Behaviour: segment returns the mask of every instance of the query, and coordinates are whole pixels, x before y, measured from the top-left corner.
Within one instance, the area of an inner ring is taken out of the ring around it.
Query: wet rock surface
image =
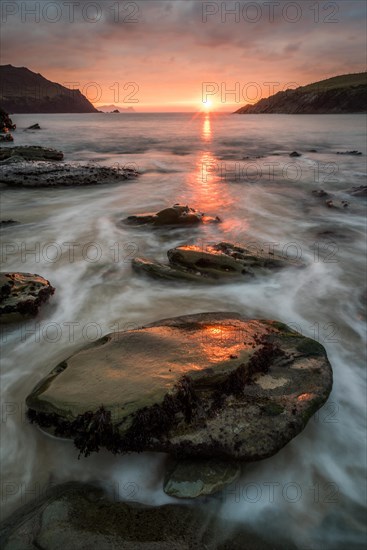
[[[0,183],[13,187],[26,187],[81,186],[116,183],[137,177],[138,173],[134,170],[130,169],[118,169],[110,167],[66,164],[59,164],[44,162],[33,163],[33,161],[4,165],[0,173]]]
[[[352,187],[353,188],[347,190],[346,193],[347,193],[354,197],[367,197],[367,185],[360,185],[362,186],[358,186]]]
[[[2,524],[0,532],[0,541],[2,550],[91,550],[187,550],[192,549],[215,550],[243,550],[246,539],[246,550],[297,550],[294,545],[268,532],[268,540],[252,532],[247,528],[229,521],[223,522],[214,515],[215,505],[211,504],[191,506],[175,504],[151,507],[134,502],[121,502],[115,495],[109,496],[100,489],[93,486],[79,483],[67,483],[48,490],[39,498],[22,508]]]
[[[222,221],[217,217],[210,217],[186,205],[175,204],[171,207],[163,209],[155,214],[146,214],[130,216],[120,222],[125,225],[162,227],[165,226],[178,226],[195,225],[203,223],[213,223]]]
[[[204,313],[163,320],[138,329],[111,334],[76,353],[55,367],[34,389],[27,399],[28,418],[55,435],[72,438],[80,453],[87,455],[104,447],[114,453],[150,450],[168,452],[177,456],[228,457],[235,460],[256,461],[273,455],[304,428],[312,415],[326,400],[332,387],[332,372],[324,349],[320,344],[293,331],[284,324],[266,320],[248,320],[235,313]]]
[[[164,484],[164,490],[166,494],[178,498],[195,498],[216,493],[221,490],[227,485],[235,481],[240,476],[240,467],[237,463],[225,460],[213,459],[181,459],[171,465],[166,474]]]
[[[25,160],[32,161],[44,160],[46,161],[51,160],[56,161],[63,160],[64,156],[62,152],[51,148],[47,148],[39,146],[16,146],[14,147],[8,147],[0,148],[0,161],[8,159],[12,157],[20,157]]]
[[[235,279],[244,281],[259,276],[266,275],[273,271],[289,267],[298,268],[303,266],[302,262],[285,258],[280,255],[250,250],[232,243],[221,242],[215,245],[203,247],[192,245],[183,245],[170,250],[167,253],[169,264],[164,264],[144,258],[133,258],[132,267],[136,272],[146,274],[156,278],[179,280],[194,281],[211,284],[221,282],[231,282]]]
[[[21,320],[36,316],[42,304],[46,302],[54,294],[55,290],[47,280],[37,274],[23,273],[16,273],[2,272],[0,275],[0,322],[3,323]]]
[[[349,212],[350,210],[356,213],[363,213],[362,207],[360,199],[367,197],[367,185],[360,185],[341,191],[332,192],[321,189],[312,190],[312,194],[316,199],[320,199],[320,202],[324,204],[325,207],[339,210]]]

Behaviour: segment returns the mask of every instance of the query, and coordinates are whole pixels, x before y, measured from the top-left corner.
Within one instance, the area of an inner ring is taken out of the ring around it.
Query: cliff
[[[0,107],[7,112],[14,113],[93,113],[98,111],[79,90],[71,90],[61,85],[48,80],[38,73],[35,73],[24,67],[21,68],[10,65],[2,65],[0,68]]]
[[[294,90],[288,90],[279,92],[267,98],[262,99],[252,105],[247,105],[234,112],[238,114],[329,114],[362,113],[367,113],[367,73],[361,73],[342,75],[310,84],[311,85],[301,86]]]

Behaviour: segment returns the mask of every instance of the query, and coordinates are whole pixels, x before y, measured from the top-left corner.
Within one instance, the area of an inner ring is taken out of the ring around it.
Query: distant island
[[[248,104],[234,112],[237,114],[332,114],[363,113],[367,113],[367,72],[351,74],[342,75],[317,82],[291,90],[281,91],[267,98],[262,99],[252,105]]]
[[[0,107],[5,111],[11,113],[97,113],[98,111],[79,90],[71,90],[57,83],[52,82],[43,77],[41,74],[35,73],[24,67],[15,67],[11,65],[0,65]]]
[[[104,106],[99,106],[98,109],[100,112],[107,113],[134,113],[135,109],[134,108],[130,106],[125,108],[116,106],[117,105],[102,105]]]

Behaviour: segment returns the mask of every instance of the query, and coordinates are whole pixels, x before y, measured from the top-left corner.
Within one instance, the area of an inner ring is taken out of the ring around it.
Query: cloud
[[[364,70],[366,3],[357,1],[319,2],[304,0],[297,2],[278,1],[271,4],[258,0],[250,2],[209,2],[194,0],[143,0],[128,2],[79,0],[73,4],[72,23],[70,5],[64,0],[44,3],[11,1],[18,9],[16,14],[6,16],[2,32],[3,49],[2,62],[29,68],[59,82],[71,81],[77,78],[85,82],[98,81],[107,89],[103,102],[111,103],[113,98],[108,96],[108,88],[115,83],[137,82],[147,102],[172,101],[172,94],[177,94],[177,100],[193,100],[200,95],[202,81],[228,82],[228,87],[235,81],[275,81],[307,83],[340,72],[356,72]],[[26,4],[29,11],[33,4],[48,5],[53,4],[38,22],[22,8]],[[50,21],[57,13],[61,13],[60,21]],[[4,0],[2,6],[9,4]]]

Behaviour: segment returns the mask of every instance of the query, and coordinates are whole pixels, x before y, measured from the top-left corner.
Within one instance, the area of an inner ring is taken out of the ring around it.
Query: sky
[[[366,71],[366,2],[362,0],[317,1],[301,0],[294,2],[282,0],[226,1],[182,0],[91,1],[87,0],[53,0],[39,1],[1,0],[1,63],[27,67],[53,81],[80,90],[97,106],[113,104],[121,108],[133,107],[137,112],[156,111],[195,111],[208,110],[232,112],[247,103],[253,103],[276,92],[341,74]]]

